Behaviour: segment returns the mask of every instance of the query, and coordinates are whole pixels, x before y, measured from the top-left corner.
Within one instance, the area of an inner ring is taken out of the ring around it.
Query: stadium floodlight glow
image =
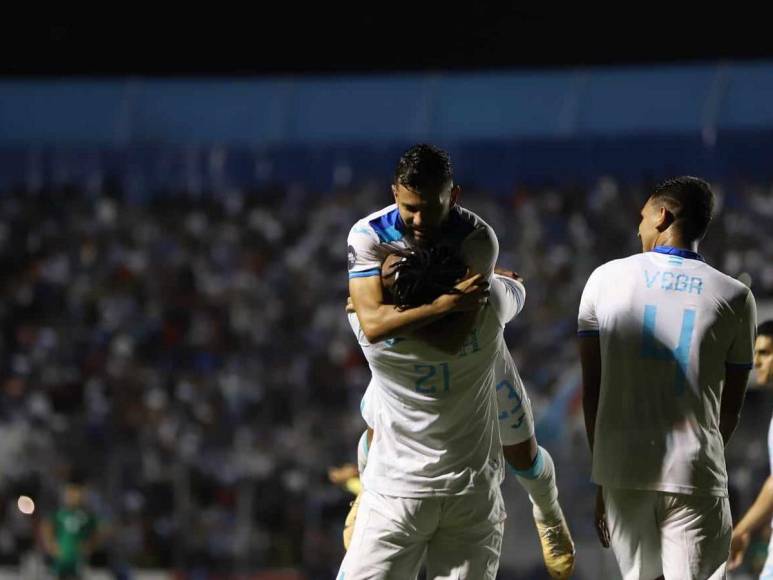
[[[35,509],[35,504],[33,500],[29,497],[23,495],[18,498],[17,502],[17,506],[20,512],[26,515],[30,515],[34,513]]]

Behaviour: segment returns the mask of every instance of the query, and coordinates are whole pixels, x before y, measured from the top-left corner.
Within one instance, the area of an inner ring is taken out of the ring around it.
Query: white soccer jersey
[[[350,231],[348,238],[348,261],[349,279],[353,278],[380,275],[381,264],[387,255],[411,247],[410,238],[405,235],[405,228],[395,203],[356,222]],[[498,242],[493,229],[474,213],[456,205],[451,208],[448,218],[441,227],[440,236],[433,244],[437,246],[450,246],[460,252],[461,257],[473,273],[480,273],[491,278],[498,254]]]
[[[374,437],[369,451],[367,468],[362,477],[365,488],[384,495],[415,498],[443,495],[457,495],[484,490],[501,483],[504,473],[497,419],[498,415],[495,382],[495,363],[505,345],[503,335],[504,324],[515,315],[523,302],[523,286],[511,280],[497,277],[492,283],[489,302],[479,315],[474,329],[458,354],[448,355],[425,342],[408,337],[391,339],[374,344],[369,343],[362,332],[356,315],[350,314],[349,319],[368,362],[372,375],[366,402],[369,423],[374,429]]]
[[[508,346],[503,342],[494,364],[494,379],[497,398],[497,404],[501,445],[505,446],[518,444],[527,440],[534,434],[534,425],[530,401]],[[525,300],[525,288],[521,283],[513,283],[512,278],[494,275],[495,284],[502,283],[507,285],[507,289],[511,290],[517,302],[516,315],[522,310]],[[371,400],[371,392],[374,387],[372,379],[364,394],[360,404],[361,414],[368,427],[373,428],[373,413]],[[361,331],[356,314],[349,314],[349,320],[356,337],[361,340]]]
[[[727,496],[727,479],[723,441],[718,427],[721,397],[727,364],[751,368],[756,317],[753,293],[743,284],[709,266],[695,252],[660,246],[653,251],[606,263],[592,273],[583,292],[579,312],[579,334],[599,334],[602,364],[600,394],[593,451],[593,481],[604,486],[680,493]]]

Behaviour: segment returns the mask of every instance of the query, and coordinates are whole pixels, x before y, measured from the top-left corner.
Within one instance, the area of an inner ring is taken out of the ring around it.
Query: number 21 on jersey
[[[450,372],[448,363],[441,363],[438,365],[418,364],[414,365],[415,370],[421,375],[416,379],[415,390],[421,393],[430,394],[440,392],[449,392],[450,388]]]

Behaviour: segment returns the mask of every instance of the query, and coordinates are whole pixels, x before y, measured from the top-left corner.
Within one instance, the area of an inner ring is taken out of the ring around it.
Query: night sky
[[[329,2],[309,6],[287,2],[266,8],[267,2],[238,7],[221,4],[191,5],[175,14],[122,3],[79,15],[51,16],[40,6],[40,14],[0,20],[0,75],[8,77],[49,76],[242,76],[296,74],[373,73],[395,71],[439,71],[617,65],[773,58],[773,36],[764,26],[769,21],[760,14],[641,10],[621,5],[620,9],[547,13],[513,7],[513,3],[473,3],[403,2],[369,2],[352,4]]]

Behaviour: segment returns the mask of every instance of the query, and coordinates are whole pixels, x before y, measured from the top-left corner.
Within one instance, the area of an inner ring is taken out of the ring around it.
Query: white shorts
[[[732,528],[729,500],[725,497],[687,495],[663,492],[608,488],[603,487],[611,545],[625,580],[652,580],[662,575],[667,580],[717,580],[726,578],[726,562],[728,558]]]
[[[486,492],[464,495],[416,499],[391,497],[365,490],[362,496],[351,543],[337,576],[337,580],[415,580],[426,557],[427,580],[495,580],[498,568],[506,513],[499,486]]]
[[[507,373],[496,385],[500,437],[502,446],[515,445],[529,440],[534,434],[534,422],[531,404],[518,374]],[[361,414],[368,427],[373,428],[374,420],[372,406],[372,389],[378,388],[370,382],[364,394],[360,404]]]

